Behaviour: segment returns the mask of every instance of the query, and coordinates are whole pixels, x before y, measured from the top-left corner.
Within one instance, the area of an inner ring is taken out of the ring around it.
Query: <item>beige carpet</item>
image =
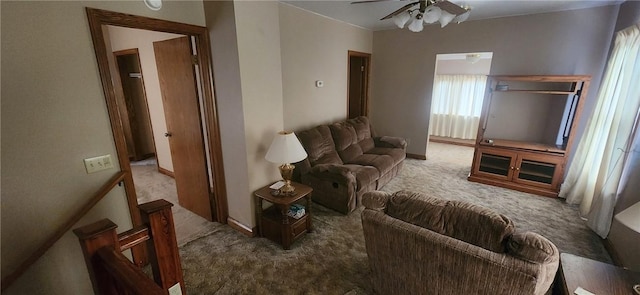
[[[213,226],[209,235],[183,245],[180,250],[187,292],[191,294],[372,294],[369,279],[369,271],[360,218],[361,208],[346,216],[313,203],[312,208],[314,232],[306,235],[291,246],[291,250],[285,250],[271,241],[261,238],[249,238],[226,226]],[[427,161],[407,159],[402,173],[384,187],[384,191],[392,192],[402,189],[408,189],[448,199],[464,200],[493,209],[513,219],[517,230],[532,230],[544,235],[557,245],[561,252],[566,252],[606,262],[611,261],[598,236],[585,227],[577,214],[576,208],[567,205],[558,199],[548,198],[466,181],[474,149],[465,147],[430,143]]]
[[[177,196],[177,192],[174,179],[157,171],[155,159],[147,159],[147,160],[136,162],[132,162],[132,173],[134,180],[138,202],[140,204],[159,199],[164,199],[175,205],[172,208],[178,245],[181,246],[191,241],[209,234],[217,227],[222,226],[221,224],[210,222],[203,218],[187,210],[179,205]]]

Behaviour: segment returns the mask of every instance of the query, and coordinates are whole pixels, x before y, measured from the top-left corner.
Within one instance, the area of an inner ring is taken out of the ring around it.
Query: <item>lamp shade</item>
[[[439,23],[440,21],[441,27],[441,28],[445,27],[448,24],[455,18],[455,15],[443,10],[440,16]]]
[[[400,28],[404,28],[405,24],[408,22],[411,17],[411,16],[408,10],[405,10],[405,11],[399,14],[393,16],[392,18],[395,24]]]
[[[425,23],[431,24],[439,20],[442,12],[440,8],[436,6],[429,6],[425,11],[423,19]]]
[[[634,231],[640,233],[640,202],[638,202],[624,210],[616,215],[614,218],[624,225]]]
[[[422,16],[419,12],[416,16],[412,18],[411,22],[408,27],[409,30],[413,32],[419,32],[423,30],[423,23]]]
[[[287,163],[296,163],[306,158],[307,154],[295,134],[292,132],[280,131],[274,138],[265,157],[267,161],[280,164]]]

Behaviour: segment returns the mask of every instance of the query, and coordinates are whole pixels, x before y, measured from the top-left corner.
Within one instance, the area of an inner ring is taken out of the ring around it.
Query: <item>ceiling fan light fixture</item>
[[[439,7],[433,6],[429,6],[426,10],[423,17],[424,22],[430,24],[434,23],[439,20],[441,15],[442,11]]]
[[[441,28],[443,28],[452,21],[455,17],[455,15],[443,10],[440,16],[439,21],[441,25]]]
[[[481,58],[481,54],[480,54],[474,53],[476,54],[467,54],[465,59],[466,59],[467,62],[474,64],[478,62]]]
[[[414,17],[408,27],[409,30],[413,32],[421,32],[423,29],[423,19],[422,21],[423,16],[422,13],[416,13],[415,17]]]
[[[393,16],[392,19],[396,25],[400,28],[404,28],[405,24],[411,19],[411,15],[409,11],[407,10],[399,14]]]

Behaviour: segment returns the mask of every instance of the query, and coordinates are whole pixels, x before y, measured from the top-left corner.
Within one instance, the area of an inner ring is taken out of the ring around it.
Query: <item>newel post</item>
[[[157,200],[137,206],[139,207],[143,223],[147,225],[150,231],[151,238],[147,242],[147,248],[150,253],[149,258],[152,268],[155,282],[165,290],[167,290],[179,282],[182,294],[186,294],[176,237],[173,216],[171,210],[172,204],[165,200]]]
[[[117,225],[108,219],[103,219],[99,221],[73,230],[75,234],[79,239],[89,274],[95,294],[118,294],[118,292],[114,287],[111,278],[100,262],[97,262],[99,256],[95,254],[100,248],[107,247],[114,249],[119,249],[119,242],[116,230]]]

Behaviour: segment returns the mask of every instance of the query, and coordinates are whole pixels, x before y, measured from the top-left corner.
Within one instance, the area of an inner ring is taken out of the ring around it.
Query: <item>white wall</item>
[[[150,11],[142,1],[120,2],[98,1],[1,1],[1,39],[2,141],[1,155],[2,161],[1,252],[2,276],[8,275],[50,235],[73,214],[110,178],[115,174],[118,168],[86,175],[82,159],[99,155],[110,154],[116,157],[115,148],[86,15],[85,6],[199,25],[205,24],[202,2],[184,1],[176,2],[164,1],[164,7],[158,12]],[[91,294],[92,290],[78,242],[73,234],[67,233],[45,255],[8,289],[2,294]],[[124,191],[117,187],[73,228],[104,218],[109,218],[119,225],[120,232],[131,227]]]
[[[427,132],[429,118],[434,68],[437,54],[463,52],[493,52],[491,74],[497,75],[518,74],[579,74],[592,75],[592,82],[584,112],[586,118],[592,112],[594,99],[602,74],[618,10],[616,5],[595,8],[524,16],[509,17],[466,22],[459,24],[451,24],[442,29],[436,25],[427,26],[421,33],[413,33],[404,28],[374,32],[371,113],[372,121],[378,133],[409,138],[408,153],[426,156]],[[586,120],[582,120],[577,134],[581,134]]]
[[[156,156],[159,167],[171,172],[173,172],[173,166],[168,138],[163,135],[167,130],[164,110],[161,92],[157,70],[153,42],[177,38],[183,35],[113,26],[108,26],[109,35],[113,52],[127,49],[138,48],[139,54],[150,117],[156,149]]]
[[[284,100],[284,127],[288,130],[298,131],[319,125],[346,119],[348,101],[347,80],[348,54],[349,50],[372,53],[373,35],[371,31],[321,16],[284,3],[280,3],[280,19],[282,70],[282,76]],[[324,87],[320,88],[315,87],[315,80],[324,80]]]
[[[443,60],[439,59],[436,63],[436,75],[454,75],[458,74],[477,75],[487,75],[490,73],[491,63],[491,58],[486,59],[484,58],[475,63],[470,63],[463,59],[453,60]]]
[[[278,22],[278,1],[206,1],[204,5],[207,25],[210,31],[216,95],[220,123],[228,202],[229,218],[250,229],[256,225],[253,203],[253,191],[280,178],[276,164],[269,163],[263,158],[275,134],[283,128],[282,75],[280,49],[280,34]]]
[[[266,162],[264,156],[275,134],[282,130],[298,130],[333,121],[346,118],[347,94],[347,50],[371,52],[372,42],[372,32],[322,17],[276,1],[204,1],[207,26],[210,32],[216,87],[216,96],[219,114],[230,218],[250,228],[256,226],[253,208],[253,191],[280,178],[276,164]],[[325,88],[314,88],[315,80],[325,80]]]

